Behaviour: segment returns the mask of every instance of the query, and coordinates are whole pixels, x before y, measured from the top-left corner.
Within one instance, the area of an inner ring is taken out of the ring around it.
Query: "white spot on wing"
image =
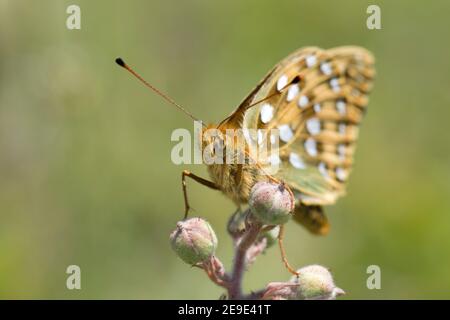
[[[313,108],[316,113],[319,113],[321,110],[321,105],[319,103],[315,103],[317,104],[314,104]]]
[[[345,135],[346,133],[346,124],[342,123],[340,123],[338,128],[339,132],[341,135]]]
[[[335,171],[336,176],[339,180],[344,181],[347,179],[347,173],[343,168],[339,167],[337,167]]]
[[[280,91],[287,85],[288,81],[288,77],[285,75],[283,75],[278,79],[277,84],[277,90]]]
[[[302,108],[306,107],[307,106],[309,102],[309,98],[306,96],[302,95],[299,99],[298,102],[298,106]]]
[[[345,157],[346,149],[345,145],[341,144],[339,144],[337,148],[338,153],[339,157],[339,159],[343,161],[344,159],[345,161]]]
[[[346,103],[344,101],[340,100],[339,99],[336,103],[336,108],[341,115],[345,115],[346,111]]]
[[[293,85],[289,87],[286,99],[289,103],[291,101],[296,97],[300,90],[298,85],[296,84]]]
[[[317,149],[317,144],[315,140],[311,138],[309,138],[305,141],[304,145],[306,150],[309,155],[313,157],[317,156],[318,152]]]
[[[311,68],[315,66],[317,62],[317,57],[314,55],[310,55],[306,57],[306,66],[309,68]]]
[[[289,160],[293,167],[297,168],[298,169],[305,169],[306,167],[305,163],[304,162],[300,156],[297,153],[291,152],[289,156]]]
[[[331,79],[329,83],[332,89],[336,92],[340,91],[340,87],[339,82],[337,78],[332,78],[334,79]]]
[[[261,107],[260,116],[261,120],[263,123],[267,123],[272,120],[274,113],[274,109],[270,104],[266,103]]]
[[[317,118],[311,118],[306,121],[306,127],[308,131],[311,135],[315,135],[321,132],[321,127],[320,120]]]
[[[278,126],[280,137],[281,140],[285,142],[287,142],[292,139],[292,138],[294,134],[292,130],[289,125],[285,124]]]
[[[322,62],[320,66],[320,70],[321,70],[323,74],[327,75],[331,75],[332,73],[332,71],[331,64],[327,62]]]
[[[329,177],[327,167],[326,169],[326,164],[324,162],[320,162],[318,166],[318,169],[321,174],[326,178],[328,178]]]

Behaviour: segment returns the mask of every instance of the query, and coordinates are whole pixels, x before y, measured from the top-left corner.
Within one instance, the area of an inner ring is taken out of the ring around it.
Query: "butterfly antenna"
[[[199,121],[205,126],[202,121],[198,119],[195,117],[183,107],[177,103],[172,99],[149,83],[136,72],[120,58],[117,58],[115,61],[117,64],[125,69],[129,72],[139,80],[148,88],[152,90],[168,102],[183,112],[195,121]]]

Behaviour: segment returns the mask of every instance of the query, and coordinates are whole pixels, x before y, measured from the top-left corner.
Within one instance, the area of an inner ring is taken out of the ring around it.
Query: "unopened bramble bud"
[[[182,260],[189,264],[194,265],[207,260],[214,255],[218,244],[218,240],[214,231],[208,222],[200,218],[197,217],[177,222],[177,228],[171,233],[170,238],[171,245],[173,249]]]
[[[237,236],[242,234],[246,229],[246,222],[248,218],[249,213],[248,210],[242,212],[239,208],[230,218],[228,222],[227,229],[230,234],[234,236]]]
[[[337,296],[345,294],[343,290],[335,286],[331,273],[325,267],[318,265],[310,265],[297,270],[299,274],[298,276],[294,276],[291,280],[292,283],[298,283],[297,294],[297,299],[305,299],[328,300],[335,299]]]
[[[249,205],[251,210],[255,217],[263,223],[269,225],[277,225],[286,223],[290,217],[295,205],[291,193],[286,188],[285,184],[276,184],[265,182],[259,182],[253,186],[250,194]]]
[[[259,237],[259,239],[266,239],[266,248],[270,248],[272,246],[277,242],[279,233],[279,226],[277,226],[267,231],[262,232]]]

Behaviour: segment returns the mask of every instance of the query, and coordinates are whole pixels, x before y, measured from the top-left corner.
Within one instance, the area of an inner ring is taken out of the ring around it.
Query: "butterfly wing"
[[[332,204],[345,193],[345,187],[353,162],[353,156],[358,135],[358,126],[365,112],[374,74],[374,59],[368,51],[362,48],[349,46],[325,50],[313,47],[303,48],[293,53],[274,67],[227,120],[240,123],[243,128],[260,130],[265,133],[258,139],[252,139],[248,141],[253,148],[257,148],[258,143],[272,140],[270,129],[279,129],[279,145],[276,149],[272,148],[269,158],[280,164],[279,170],[273,175],[286,182],[294,192],[301,203],[323,213],[317,206]],[[301,215],[308,216],[308,212],[303,211]],[[256,102],[261,100],[265,101],[252,106]]]

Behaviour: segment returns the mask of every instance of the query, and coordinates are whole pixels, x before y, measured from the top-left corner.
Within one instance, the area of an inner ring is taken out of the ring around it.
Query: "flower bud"
[[[207,260],[214,255],[218,244],[218,240],[214,231],[208,222],[200,218],[197,217],[177,222],[177,228],[171,233],[170,238],[171,245],[173,249],[182,260],[189,264],[194,265]]]
[[[258,239],[266,239],[266,249],[271,247],[276,243],[277,243],[279,231],[279,226],[277,226],[272,229],[261,233]]]
[[[297,294],[297,299],[331,300],[336,298],[337,296],[345,294],[343,290],[335,286],[331,273],[325,267],[318,265],[309,265],[296,271],[300,274],[298,276],[294,276],[291,280],[292,283],[298,283]]]
[[[246,222],[248,218],[249,213],[248,210],[242,212],[239,208],[230,218],[228,222],[227,229],[230,234],[234,236],[238,236],[242,234],[246,229]]]
[[[295,206],[291,193],[286,188],[284,184],[276,184],[265,182],[259,182],[253,186],[250,195],[249,205],[251,210],[255,217],[263,223],[269,225],[277,225],[286,223],[291,216],[291,213]]]

